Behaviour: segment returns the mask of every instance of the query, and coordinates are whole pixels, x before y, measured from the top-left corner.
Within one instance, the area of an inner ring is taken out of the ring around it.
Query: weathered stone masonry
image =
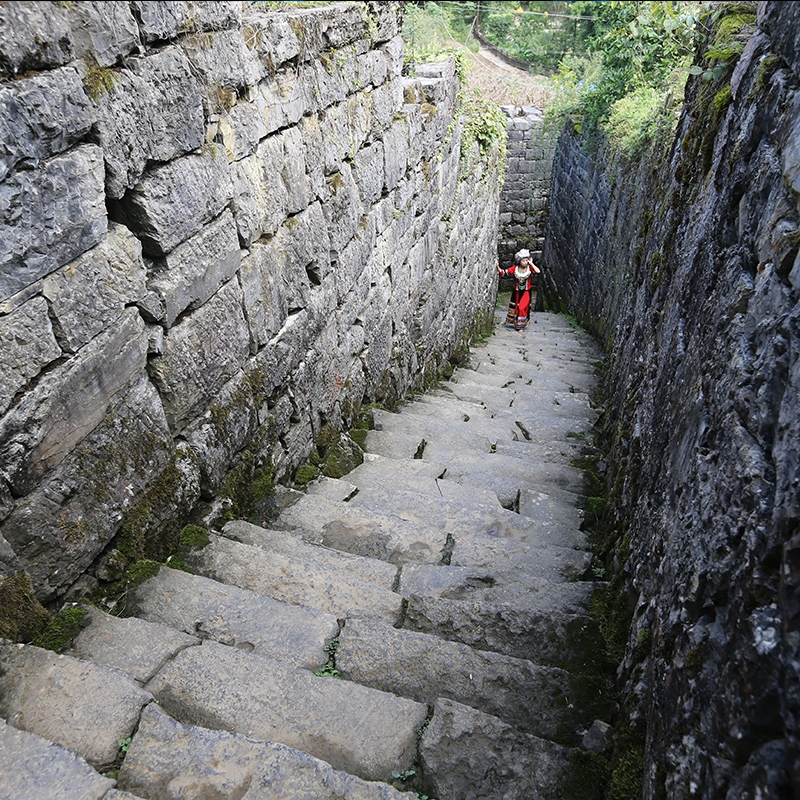
[[[633,622],[621,671],[625,707],[619,729],[630,726],[628,763],[635,762],[637,742],[644,740],[644,798],[788,797],[800,794],[800,606],[798,602],[800,551],[800,310],[800,182],[799,6],[794,3],[760,3],[757,22],[732,76],[719,83],[691,79],[676,136],[631,163],[609,166],[601,151],[592,156],[579,137],[567,131],[557,153],[544,258],[554,288],[576,316],[597,331],[609,354],[606,427],[612,514],[607,562],[617,595],[616,615],[632,614]]]
[[[0,341],[0,577],[26,569],[42,602],[112,575],[119,555],[107,550],[121,530],[127,533],[127,556],[135,556],[140,538],[180,524],[200,500],[213,498],[232,469],[250,477],[262,465],[272,465],[278,478],[289,477],[307,457],[324,425],[346,426],[366,401],[399,398],[443,366],[461,339],[493,305],[498,202],[497,167],[473,150],[462,156],[454,65],[448,61],[403,78],[399,3],[347,3],[292,13],[260,13],[238,2],[22,3],[0,6]]]

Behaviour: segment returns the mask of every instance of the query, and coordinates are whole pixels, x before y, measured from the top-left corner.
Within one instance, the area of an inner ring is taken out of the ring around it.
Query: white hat
[[[530,252],[526,249],[521,249],[523,250],[518,251],[515,256],[515,260],[518,261],[524,258],[530,258],[531,256]]]

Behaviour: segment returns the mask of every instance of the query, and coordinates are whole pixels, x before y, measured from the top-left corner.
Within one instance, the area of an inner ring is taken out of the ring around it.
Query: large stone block
[[[36,167],[40,161],[63,152],[86,134],[94,122],[96,113],[84,91],[78,70],[72,65],[0,86],[0,181],[19,166]]]
[[[172,430],[178,433],[199,413],[207,408],[221,387],[241,368],[249,353],[249,333],[242,309],[242,295],[237,280],[230,280],[204,305],[195,311],[170,330],[165,338],[163,355],[153,357],[147,367],[163,399],[166,415]]]
[[[44,602],[63,595],[72,583],[84,573],[118,530],[125,512],[164,468],[172,452],[173,446],[159,397],[142,372],[142,377],[106,407],[107,412],[98,425],[63,460],[43,484],[19,503],[0,529],[31,575],[35,593]]]
[[[219,113],[217,123],[217,127],[230,162],[234,162],[254,153],[260,140],[271,132],[264,122],[260,103],[256,102],[239,102],[227,113]]]
[[[331,249],[334,260],[354,236],[362,217],[362,205],[360,195],[350,167],[347,163],[342,163],[340,171],[332,175],[327,182],[328,194],[322,206],[327,224],[328,234]]]
[[[64,65],[75,57],[75,45],[66,9],[50,3],[14,2],[0,5],[0,28],[3,32],[0,42],[0,70],[5,77],[14,78],[18,73],[38,69],[50,69]]]
[[[288,214],[300,212],[307,207],[311,197],[310,185],[305,172],[300,130],[292,129],[262,139],[255,154],[231,165],[233,184],[233,207],[241,240],[246,246],[263,234],[273,234]]]
[[[359,276],[366,271],[371,274],[374,268],[373,253],[377,239],[375,222],[372,217],[365,217],[350,240],[341,253],[334,272],[338,301],[342,303],[358,280]],[[347,325],[352,324],[352,319]]]
[[[230,469],[235,457],[254,437],[258,423],[258,415],[252,388],[246,374],[240,371],[216,393],[207,413],[188,427],[184,433],[186,440],[197,456],[200,469],[200,490],[205,497],[212,497],[218,490],[226,473]]]
[[[155,270],[148,283],[148,288],[160,298],[165,313],[164,320],[168,328],[172,326],[179,315],[188,309],[194,309],[206,302],[220,287],[236,274],[241,264],[241,252],[232,213],[226,209],[219,217],[207,225],[196,235],[179,245],[156,264]]]
[[[408,124],[406,120],[401,119],[395,121],[389,129],[384,132],[383,137],[385,164],[385,191],[392,191],[406,172],[410,154]]]
[[[148,338],[144,324],[135,309],[128,309],[114,326],[95,337],[70,360],[43,376],[34,388],[25,394],[17,405],[0,420],[0,463],[4,464],[12,491],[17,497],[28,493],[46,472],[56,467],[103,419],[116,394],[139,373],[143,373],[147,356]]]
[[[273,77],[285,62],[292,60],[300,54],[301,44],[288,18],[283,15],[269,15],[255,13],[245,15],[242,21],[242,29],[245,45],[251,53],[250,62],[255,61],[258,66],[251,66],[256,84],[264,79]]]
[[[231,107],[236,100],[245,75],[245,45],[241,30],[235,29],[194,34],[182,38],[180,44],[187,56],[198,79],[203,92],[206,111],[213,114]]]
[[[156,257],[163,256],[180,243],[199,231],[205,224],[220,214],[233,196],[228,162],[221,150],[213,144],[203,148],[202,152],[185,156],[150,171],[119,203],[114,216],[131,228],[142,241],[144,253]]]
[[[369,146],[361,148],[356,155],[355,162],[356,180],[362,200],[366,206],[365,210],[380,199],[385,181],[384,172],[384,161],[383,142],[378,141]]]
[[[0,415],[5,413],[17,392],[28,384],[30,379],[36,376],[43,367],[61,355],[61,350],[56,341],[48,314],[47,302],[42,297],[35,297],[25,303],[9,315],[0,318]]]
[[[89,3],[72,3],[67,6],[76,55],[103,68],[111,67],[117,64],[119,60],[139,48],[141,44],[139,28],[128,4],[103,0]]]
[[[285,288],[282,279],[282,258],[275,250],[275,246],[272,240],[261,242],[255,242],[242,260],[240,275],[243,292],[245,311],[250,331],[250,351],[255,353],[279,332],[288,314],[288,307]]]
[[[66,746],[98,769],[110,766],[115,760],[119,751],[119,741],[132,735],[142,709],[153,698],[131,678],[119,671],[36,647],[15,645],[7,642],[0,646],[0,659],[3,675],[0,681],[0,705],[2,716],[12,725]]]
[[[36,170],[16,172],[0,184],[0,299],[6,298],[75,258],[98,243],[106,233],[107,220],[103,187],[103,163],[101,150],[93,145],[83,145],[43,163]]]
[[[111,223],[108,233],[102,242],[62,268],[50,274],[43,282],[42,293],[48,299],[56,336],[65,352],[74,353],[99,333],[114,323],[124,312],[127,306],[144,298],[146,294],[146,270],[142,259],[140,242],[122,225]]]
[[[175,46],[162,49],[144,57],[127,59],[125,69],[113,72],[113,83],[104,91],[96,93],[97,114],[96,137],[102,148],[106,165],[106,187],[110,198],[120,198],[130,188],[137,184],[149,162],[165,162],[195,150],[203,144],[205,132],[203,109],[199,86],[184,52]]]
[[[185,786],[190,784],[197,797],[223,797],[249,799],[310,798],[317,800],[405,800],[411,796],[380,782],[364,781],[352,775],[334,770],[330,765],[305,753],[271,741],[265,742],[237,734],[178,723],[153,704],[143,711],[141,726],[120,771],[119,785],[139,796],[156,796],[163,800],[180,800],[185,794]],[[180,763],[180,775],[175,767]]]
[[[241,3],[234,0],[221,0],[217,2],[194,2],[182,0],[176,0],[172,2],[150,2],[146,0],[132,0],[131,6],[138,19],[142,33],[148,43],[176,38],[179,34],[207,31],[216,31],[240,26],[241,18]]]

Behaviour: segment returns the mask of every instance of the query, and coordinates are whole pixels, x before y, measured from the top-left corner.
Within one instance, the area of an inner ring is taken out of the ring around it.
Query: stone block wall
[[[507,157],[508,169],[500,200],[500,236],[498,246],[498,254],[502,266],[508,266],[513,263],[515,253],[522,248],[529,249],[536,263],[540,264],[545,235],[548,199],[551,181],[552,166],[558,132],[545,126],[543,111],[531,106],[502,106],[507,118]]]
[[[734,70],[718,82],[689,77],[685,107],[675,132],[633,161],[610,165],[600,149],[591,151],[576,133],[564,131],[556,160],[544,255],[552,290],[583,323],[596,331],[608,351],[606,441],[610,511],[599,534],[611,587],[608,621],[632,620],[631,625],[617,628],[625,653],[619,672],[624,706],[616,727],[624,748],[619,762],[643,768],[644,798],[790,797],[800,794],[800,620],[798,597],[800,553],[800,222],[800,55],[796,33],[800,26],[800,7],[793,3],[759,3],[757,20]]]
[[[210,502],[227,482],[248,480],[262,467],[286,481],[307,457],[323,427],[345,428],[369,401],[397,401],[442,367],[462,339],[493,308],[499,196],[497,154],[462,153],[454,63],[427,65],[412,79],[402,76],[401,3],[347,2],[309,10],[263,13],[254,4],[233,2],[132,2],[24,2],[0,4],[0,554],[0,578],[27,570],[41,602],[54,602],[114,575],[115,564],[156,552],[202,502]]]

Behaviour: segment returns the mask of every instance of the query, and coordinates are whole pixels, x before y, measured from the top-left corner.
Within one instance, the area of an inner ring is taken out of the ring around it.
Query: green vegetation
[[[48,624],[49,615],[36,598],[33,592],[30,576],[24,572],[16,572],[0,580],[0,638],[8,639],[17,642],[29,642],[41,633]]]
[[[84,625],[88,610],[75,606],[69,606],[55,614],[41,633],[35,637],[32,643],[39,647],[57,652],[61,652],[67,644],[71,642]]]
[[[338,636],[332,639],[325,645],[324,649],[328,656],[328,660],[322,667],[315,671],[315,675],[321,677],[328,677],[339,678],[340,674],[335,665],[335,657],[339,644]]]

